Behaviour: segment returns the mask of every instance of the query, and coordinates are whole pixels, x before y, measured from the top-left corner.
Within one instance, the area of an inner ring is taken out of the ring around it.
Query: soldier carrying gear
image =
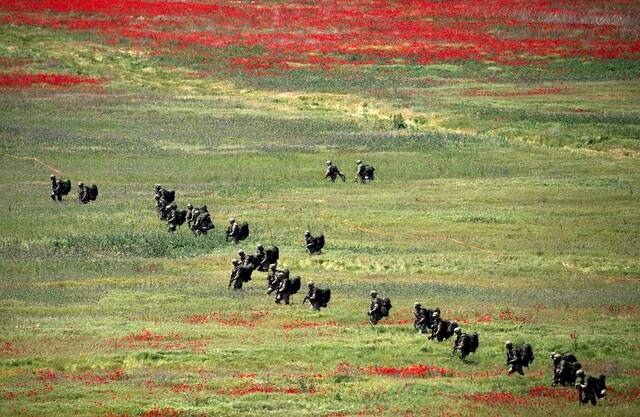
[[[579,404],[586,404],[590,402],[594,407],[597,403],[597,398],[603,399],[606,395],[606,377],[604,374],[600,374],[598,378],[591,376],[586,376],[583,370],[581,369],[576,373],[579,380],[575,385],[578,395]]]
[[[299,291],[300,287],[300,282],[301,280],[299,276],[291,278],[288,277],[289,271],[285,269],[283,272],[283,276],[281,276],[278,288],[276,292],[276,296],[275,303],[280,304],[283,300],[286,306],[290,303],[290,296],[295,294]]]
[[[474,353],[476,351],[479,344],[478,339],[478,334],[474,333],[471,335],[462,332],[462,331],[458,326],[454,330],[454,334],[456,335],[456,339],[454,342],[451,356],[453,357],[458,350],[460,353],[460,359],[464,361],[465,359],[470,353]]]
[[[264,247],[261,243],[256,246],[256,252],[253,258],[253,263],[254,269],[262,270],[262,271],[267,269],[265,265],[266,260],[267,261],[265,252]]]
[[[215,227],[211,219],[211,217],[205,205],[199,209],[197,217],[193,217],[192,230],[197,235],[207,235],[208,231],[214,229]]]
[[[71,182],[69,179],[65,180],[60,180],[55,177],[55,175],[50,175],[50,179],[52,184],[52,188],[51,199],[54,201],[62,201],[62,197],[68,194],[71,190]]]
[[[330,289],[317,288],[313,282],[308,282],[308,292],[304,299],[302,303],[304,305],[308,299],[314,310],[319,310],[323,307],[327,307],[328,302],[330,301],[331,293]]]
[[[365,183],[369,181],[374,180],[375,167],[364,164],[361,160],[357,160],[356,163],[357,165],[355,182]]]
[[[240,239],[240,227],[234,218],[230,218],[229,221],[229,226],[227,229],[226,236],[226,240],[228,241],[230,237],[231,238],[233,242],[237,244]]]
[[[79,200],[82,204],[86,204],[91,201],[95,201],[98,195],[98,188],[94,183],[90,186],[85,186],[83,182],[78,182],[79,191],[78,196]]]
[[[573,386],[577,378],[577,371],[581,369],[582,365],[578,362],[576,357],[572,354],[568,352],[562,353],[552,352],[551,356],[553,369],[553,373],[552,386],[560,385],[563,386]]]
[[[313,236],[310,231],[306,230],[304,234],[306,247],[308,253],[313,254],[315,253],[320,254],[325,243],[325,239],[323,234],[321,234],[316,237]]]
[[[278,288],[280,283],[280,279],[282,271],[279,271],[276,269],[277,265],[275,264],[270,264],[267,275],[267,295],[269,295]]]
[[[442,342],[443,340],[447,340],[454,335],[454,331],[456,327],[458,327],[457,323],[453,321],[443,320],[441,319],[439,310],[432,312],[431,335],[427,338],[431,340],[435,338],[438,342]]]
[[[160,219],[163,220],[167,220],[173,215],[173,211],[177,210],[177,204],[174,202],[171,203],[166,205],[162,211],[161,210]]]
[[[241,264],[239,260],[234,258],[232,261],[233,268],[231,273],[228,288],[229,286],[230,289],[233,284],[233,289],[236,290],[241,289],[243,284],[243,280],[239,278],[239,269]]]
[[[511,341],[507,341],[505,344],[505,362],[509,367],[508,374],[510,375],[516,372],[521,375],[524,375],[523,367],[528,367],[535,359],[531,345],[526,343],[519,347],[515,347]]]
[[[170,212],[168,220],[167,218],[168,231],[171,233],[175,232],[178,227],[185,223],[187,214],[187,210],[177,210],[177,209]]]
[[[370,291],[371,302],[368,311],[369,321],[372,325],[376,325],[383,317],[388,317],[390,310],[392,306],[389,298],[382,299],[378,298],[377,294],[378,295],[377,291]]]
[[[325,176],[325,179],[330,178],[331,182],[335,182],[336,178],[340,177],[344,183],[346,180],[346,176],[341,173],[336,165],[331,162],[333,161],[328,161],[326,162],[327,168]]]
[[[414,328],[421,333],[425,333],[429,325],[430,321],[430,317],[433,313],[431,311],[423,308],[419,302],[415,302],[414,305]]]
[[[238,255],[239,257],[240,263],[246,263],[247,258],[245,253],[242,249],[238,251]]]

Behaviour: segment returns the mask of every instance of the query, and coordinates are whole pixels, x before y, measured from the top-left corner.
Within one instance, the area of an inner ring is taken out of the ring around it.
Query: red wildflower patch
[[[102,82],[99,80],[94,78],[57,74],[41,74],[12,73],[10,74],[4,74],[0,75],[0,86],[5,87],[16,87],[21,88],[29,87],[35,84],[43,84],[61,86],[68,86],[76,84],[96,84]]]
[[[1,345],[0,352],[2,354],[9,354],[13,352],[14,348],[12,342],[8,341],[6,341]]]
[[[572,400],[576,398],[576,394],[574,389],[569,388],[555,388],[544,386],[536,386],[529,389],[528,394],[529,398],[559,398],[567,400]]]
[[[513,394],[508,392],[490,392],[486,393],[478,393],[472,394],[467,396],[468,399],[478,402],[484,403],[488,405],[493,405],[493,406],[506,404],[517,405],[523,405],[527,403],[526,398],[519,396]]]
[[[486,315],[484,316],[480,316],[476,317],[475,322],[478,323],[488,323],[493,321],[493,316],[491,315]]]
[[[171,386],[171,391],[175,392],[176,393],[195,392],[199,392],[204,390],[205,386],[203,384],[199,383],[199,384],[192,385],[188,384],[178,384]]]
[[[129,379],[124,370],[115,370],[102,374],[95,374],[90,371],[77,375],[71,375],[70,377],[72,380],[82,382],[87,385],[105,385],[117,381]]]
[[[531,315],[527,316],[518,316],[513,312],[507,309],[508,310],[503,310],[499,312],[498,319],[502,321],[509,321],[523,323],[527,323],[531,322],[532,317]]]
[[[269,393],[292,394],[315,393],[315,390],[311,389],[306,391],[303,391],[297,388],[289,387],[276,387],[271,385],[263,384],[251,384],[244,387],[234,388],[221,392],[228,395],[236,396],[240,396],[253,394],[260,393]]]
[[[392,367],[368,367],[363,370],[369,374],[383,375],[399,376],[403,378],[415,377],[413,378],[436,377],[450,375],[451,371],[445,368],[433,366],[434,365],[410,365],[412,366],[398,368]]]
[[[313,328],[329,326],[339,326],[335,321],[319,322],[311,322],[300,320],[293,320],[295,321],[288,322],[283,324],[282,327],[284,330],[288,330],[308,328]]]
[[[42,381],[52,381],[58,379],[59,375],[53,370],[49,369],[44,369],[46,370],[41,370],[37,372],[37,378]]]
[[[173,408],[166,407],[164,408],[153,408],[142,413],[139,417],[178,417],[183,413]]]

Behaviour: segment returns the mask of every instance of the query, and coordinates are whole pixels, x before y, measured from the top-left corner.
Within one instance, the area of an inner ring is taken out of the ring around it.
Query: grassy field
[[[640,412],[640,162],[640,103],[637,3],[580,1],[581,16],[563,2],[507,2],[489,14],[484,1],[426,2],[321,3],[263,2],[92,2],[0,2],[0,307],[0,415],[122,417],[274,415],[339,416],[637,416]],[[258,243],[280,247],[282,267],[333,291],[329,308],[318,313],[300,305],[305,293],[295,295],[291,306],[276,305],[266,293],[265,274],[257,272],[241,292],[227,290],[230,262],[240,248],[252,252]],[[451,342],[432,342],[412,330],[413,302],[442,309],[443,315],[480,334],[480,347],[467,364],[450,356]],[[595,407],[578,407],[574,388],[551,388],[550,351],[573,351],[589,374],[608,374],[608,396]],[[179,206],[208,204],[216,227],[209,236],[195,238],[186,227],[171,236],[154,212],[153,184],[175,189]],[[50,200],[50,174],[100,186],[96,203],[78,205],[75,188],[62,204]],[[504,340],[532,343],[537,358],[524,377],[507,375],[503,354]],[[368,294],[373,288],[393,301],[391,316],[373,328],[367,321]],[[251,237],[238,246],[225,242],[224,231],[229,216],[250,222]],[[326,235],[328,245],[320,257],[305,254],[303,233],[306,229]],[[365,186],[352,181],[356,158],[376,166],[377,180]],[[333,160],[347,174],[347,182],[323,182],[325,160]],[[396,114],[401,114],[407,128],[393,126]]]

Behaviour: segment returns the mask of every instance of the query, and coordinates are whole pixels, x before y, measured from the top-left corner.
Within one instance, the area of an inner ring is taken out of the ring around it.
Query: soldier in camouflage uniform
[[[57,179],[55,175],[50,175],[50,179],[52,184],[52,188],[51,199],[54,201],[61,201],[62,199],[62,186],[61,181]]]
[[[510,375],[516,372],[521,375],[524,375],[522,362],[518,350],[513,345],[512,341],[505,341],[505,362],[509,367],[508,374]]]
[[[78,195],[79,201],[83,204],[88,204],[90,200],[88,191],[83,182],[79,182],[78,185],[79,190]]]
[[[578,381],[575,385],[578,392],[579,404],[586,404],[590,402],[594,407],[597,403],[597,398],[604,398],[606,395],[606,377],[604,374],[600,374],[598,378],[591,376],[586,376],[583,370],[581,369],[576,372],[576,374]]]
[[[230,218],[229,221],[229,226],[227,230],[227,241],[230,237],[232,239],[233,243],[237,244],[239,240],[240,236],[240,227],[234,218]]]
[[[276,270],[277,266],[276,264],[270,264],[268,269],[267,278],[267,285],[268,289],[266,294],[269,295],[274,291],[276,291],[280,283],[281,271]]]
[[[230,289],[233,284],[233,289],[241,289],[243,282],[241,278],[240,280],[239,273],[239,268],[241,264],[239,260],[237,259],[233,259],[232,262],[233,269],[230,275],[229,285]]]
[[[345,176],[341,173],[336,165],[331,161],[326,161],[327,168],[325,176],[325,179],[329,178],[333,183],[337,179],[335,178],[340,177],[344,183],[346,180]]]
[[[188,226],[191,230],[194,218],[193,217],[194,206],[192,204],[188,204],[187,207],[187,211],[186,218]]]

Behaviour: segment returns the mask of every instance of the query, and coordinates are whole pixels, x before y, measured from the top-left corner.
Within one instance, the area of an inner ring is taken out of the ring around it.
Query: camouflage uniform
[[[229,218],[229,224],[230,224],[227,230],[227,241],[230,237],[231,238],[233,242],[237,244],[239,240],[240,230],[240,228],[238,224],[235,220],[236,219],[231,218],[230,220]]]
[[[366,181],[365,174],[365,165],[361,160],[357,160],[356,162],[357,166],[356,171],[356,176],[355,181],[364,183]]]
[[[290,304],[290,295],[287,289],[287,283],[288,279],[282,274],[280,275],[278,287],[276,293],[276,298],[275,303],[280,304],[283,300],[286,305]],[[284,271],[288,272],[287,270]]]
[[[373,325],[377,324],[377,323],[382,317],[382,300],[377,297],[377,292],[375,291],[370,292],[371,300],[370,305],[368,310],[369,322]]]
[[[276,291],[280,284],[279,279],[281,272],[276,269],[276,264],[271,264],[268,271],[267,276],[267,285],[268,289],[266,294],[269,295],[274,291]]]
[[[333,182],[335,182],[336,178],[339,177],[341,178],[343,182],[346,180],[344,175],[341,173],[336,165],[331,162],[333,161],[327,161],[327,168],[325,176],[325,179],[328,178]]]
[[[309,281],[308,286],[308,292],[304,299],[303,300],[302,304],[304,305],[306,302],[308,300],[314,310],[320,310],[320,306],[317,302],[317,298],[316,296],[317,290],[314,283]]]
[[[187,208],[187,212],[186,217],[187,223],[190,229],[191,229],[194,218],[193,219],[193,214],[194,208],[192,204],[188,204]]]
[[[227,286],[231,287],[233,285],[233,290],[241,289],[243,282],[241,278],[240,280],[239,273],[240,261],[237,259],[233,259],[232,262],[233,267],[232,271],[230,275],[229,285]]]
[[[62,186],[61,181],[57,179],[54,175],[50,175],[50,177],[52,184],[52,188],[51,199],[54,201],[61,201],[62,197]]]
[[[512,343],[508,341],[505,344],[505,359],[506,365],[510,365],[509,366],[508,374],[510,375],[516,372],[521,375],[524,375],[522,362],[520,357],[520,353],[517,348],[514,347]]]
[[[575,385],[578,392],[579,400],[579,404],[586,404],[590,402],[594,407],[597,403],[597,398],[604,398],[606,395],[606,385],[605,381],[606,377],[603,373],[597,378],[590,376],[587,377],[582,370],[578,370],[577,375],[579,380]]]
[[[78,184],[79,190],[78,195],[79,201],[83,204],[87,204],[90,200],[88,191],[83,182],[79,182]]]
[[[254,256],[254,268],[261,270],[265,269],[264,268],[264,262],[266,262],[266,254],[263,245],[259,244],[258,244],[256,248],[256,252]]]

